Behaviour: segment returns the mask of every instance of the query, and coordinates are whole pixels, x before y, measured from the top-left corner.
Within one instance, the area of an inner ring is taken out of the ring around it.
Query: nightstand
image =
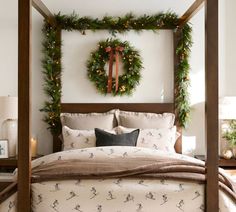
[[[0,191],[7,187],[8,185],[12,183],[13,177],[13,172],[17,167],[17,157],[12,157],[8,158],[0,159]],[[37,156],[32,158],[32,160],[36,159],[43,156],[44,155],[39,155]]]
[[[220,158],[219,161],[219,166],[224,169],[226,173],[233,177],[235,181],[236,173],[236,159],[228,159]]]
[[[17,168],[17,157],[12,157],[8,158],[0,159],[0,173],[3,170],[11,170]],[[42,157],[44,155],[37,155],[37,156],[32,158],[32,160]]]
[[[223,168],[225,171],[227,173],[233,177],[236,177],[236,160],[235,158],[231,159],[226,159],[219,157],[219,167]],[[196,158],[200,160],[205,161],[205,156],[203,155],[195,155],[195,159]]]

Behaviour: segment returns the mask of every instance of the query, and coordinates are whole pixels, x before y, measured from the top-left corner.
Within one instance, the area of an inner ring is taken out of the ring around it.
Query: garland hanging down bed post
[[[128,14],[123,17],[116,17],[106,16],[101,19],[95,19],[88,17],[84,17],[80,18],[78,15],[74,14],[68,16],[59,14],[55,16],[56,19],[60,28],[68,31],[77,30],[85,35],[87,30],[96,30],[107,29],[113,36],[117,33],[123,33],[132,30],[138,31],[145,30],[151,30],[156,31],[162,29],[169,29],[178,30],[178,16],[174,13],[168,12],[166,13],[161,13],[151,16],[145,15],[137,17],[132,14]],[[43,58],[44,75],[45,81],[44,88],[46,93],[50,98],[45,104],[41,111],[46,112],[45,122],[48,124],[53,135],[57,135],[61,132],[60,115],[61,83],[61,66],[60,62],[61,58],[61,42],[56,39],[57,29],[56,27],[52,27],[46,21],[43,30],[45,37],[43,44],[44,60]],[[185,23],[181,29],[182,35],[178,41],[176,54],[179,62],[178,64],[175,81],[176,86],[175,91],[175,95],[176,99],[175,104],[175,108],[177,113],[177,117],[180,127],[185,127],[189,116],[190,109],[188,93],[189,79],[189,64],[188,60],[192,43],[191,32],[192,30],[189,24]]]
[[[61,32],[60,27],[52,26],[46,22],[45,23],[43,30],[45,37],[43,44],[43,48],[44,58],[42,61],[44,71],[43,71],[45,83],[44,86],[44,90],[47,95],[49,99],[45,104],[42,110],[48,114],[44,120],[48,124],[52,134],[56,135],[60,134],[61,130],[60,116],[61,106],[61,93],[62,95],[61,86],[61,35],[60,37]]]

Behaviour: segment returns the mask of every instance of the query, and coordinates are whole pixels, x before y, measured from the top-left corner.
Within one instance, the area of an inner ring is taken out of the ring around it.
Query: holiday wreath
[[[132,91],[139,83],[141,76],[140,71],[142,68],[142,62],[138,51],[133,48],[127,41],[123,42],[117,39],[107,39],[107,40],[99,42],[97,50],[91,53],[91,56],[87,63],[88,75],[89,79],[94,83],[99,92],[104,94],[111,93],[115,96],[116,95],[131,95]],[[123,65],[125,73],[120,76],[118,75],[119,63],[119,57],[121,57],[123,61]],[[113,62],[116,61],[116,75],[114,79],[112,76]],[[106,74],[105,65],[108,60],[109,62],[109,75]]]

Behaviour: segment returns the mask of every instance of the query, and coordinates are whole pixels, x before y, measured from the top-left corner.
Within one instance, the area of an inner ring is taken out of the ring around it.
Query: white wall
[[[164,87],[164,101],[171,101],[171,96],[167,79],[171,78],[172,64],[172,48],[171,43],[167,41],[172,35],[168,32],[160,32],[160,34],[150,34],[143,36],[130,33],[125,37],[120,38],[132,41],[134,46],[141,50],[145,67],[144,74],[144,80],[150,78],[149,73],[154,72],[153,66],[158,70],[163,71],[162,67],[166,69],[167,74],[163,76],[163,80],[156,83],[157,87],[149,88],[143,85],[146,81],[142,81],[133,97],[121,101],[131,100],[134,102],[151,101],[155,99],[162,101],[161,95],[163,86],[160,82],[164,81],[167,86]],[[67,13],[75,11],[82,15],[92,15],[95,17],[100,17],[107,13],[111,15],[122,15],[128,12],[132,11],[137,14],[141,14],[145,13],[150,14],[157,12],[157,7],[164,11],[171,8],[181,14],[194,0],[181,1],[171,0],[166,1],[158,0],[151,0],[146,2],[134,0],[128,1],[122,0],[118,1],[114,0],[100,0],[99,2],[90,0],[85,1],[79,0],[71,0],[69,5],[67,1],[61,0],[56,2],[51,0],[45,0],[46,5],[55,13],[62,9]],[[191,93],[191,102],[192,106],[191,121],[187,129],[184,134],[188,136],[196,136],[197,142],[197,148],[196,153],[204,153],[204,56],[204,52],[203,48],[204,44],[204,10],[192,19],[194,44],[192,49],[191,64],[191,75],[192,85],[190,89]],[[4,6],[0,6],[0,95],[17,95],[17,0],[4,1]],[[33,91],[33,102],[32,107],[33,121],[32,126],[33,134],[38,136],[39,144],[39,153],[48,154],[52,149],[52,137],[46,129],[46,124],[42,122],[43,114],[39,112],[39,108],[41,108],[46,97],[43,93],[42,89],[43,79],[40,61],[42,57],[41,50],[42,33],[41,35],[42,19],[38,13],[33,10],[33,81],[32,85]],[[83,54],[80,54],[81,36],[79,33],[72,33],[64,32],[63,37],[65,46],[63,47],[64,55],[63,61],[64,67],[64,73],[63,77],[65,80],[63,88],[63,101],[72,101],[69,99],[74,98],[69,90],[80,89],[68,83],[68,77],[72,81],[78,77],[77,84],[83,84],[88,92],[96,97],[96,101],[111,101],[111,98],[104,98],[95,94],[96,91],[88,80],[84,80],[80,81],[79,75],[79,71],[84,69],[84,61],[86,61],[88,52],[93,48],[94,44],[105,35],[97,33],[95,37],[89,35],[83,38],[87,43]],[[236,61],[234,58],[234,48],[236,44],[236,39],[232,27],[235,19],[234,10],[236,3],[234,0],[221,0],[220,33],[221,38],[220,47],[220,73],[221,79],[220,86],[220,95],[236,95],[236,89],[234,81],[236,73],[234,71]],[[145,96],[143,90],[156,89],[157,96]],[[158,46],[157,50],[142,47],[153,44],[150,39]],[[151,50],[158,56],[152,61],[149,56]],[[77,96],[78,100],[82,100],[81,96]],[[83,102],[90,101],[90,99],[84,99]],[[155,59],[157,58],[164,57],[159,60]],[[72,61],[71,66],[67,66]],[[115,101],[120,101],[118,97]]]
[[[205,70],[204,66],[205,60],[204,47],[205,43],[204,28],[204,7],[192,18],[191,22],[193,27],[192,37],[193,35],[193,45],[191,51],[192,51],[190,59],[190,63],[191,67],[190,74],[191,85],[189,89],[190,94],[191,110],[191,118],[189,123],[186,129],[184,130],[183,135],[187,137],[183,137],[183,141],[185,145],[185,138],[187,144],[188,140],[188,136],[196,136],[196,154],[204,154],[205,136],[205,110],[204,112],[205,106]]]
[[[236,47],[236,35],[235,37],[236,32],[235,19],[236,21],[235,13],[236,5],[236,1],[234,0],[225,0],[225,22],[221,24],[225,26],[225,73],[225,82],[228,82],[224,84],[225,87],[223,95],[231,96],[235,96],[236,94],[236,89],[235,85],[236,73],[235,69],[236,67],[236,55],[235,51]]]
[[[18,55],[18,22],[17,18],[18,8],[17,0],[12,0],[10,1],[5,1],[0,8],[0,96],[17,96],[18,90],[17,86],[18,70],[18,63],[17,59]],[[46,98],[44,94],[42,89],[43,79],[41,65],[41,60],[42,56],[41,51],[42,47],[41,46],[42,37],[41,30],[43,22],[43,18],[33,8],[32,41],[33,45],[32,46],[32,90],[33,97],[32,102],[32,135],[37,136],[40,142],[39,147],[39,153],[47,154],[47,153],[51,152],[52,146],[52,139],[50,134],[47,129],[47,125],[41,121],[43,118],[43,114],[39,110],[42,106],[44,101]],[[2,120],[0,120],[0,125],[1,127]],[[1,138],[1,132],[0,135]]]
[[[17,46],[18,42],[17,41],[17,26],[18,26],[16,17],[11,15],[10,13],[6,13],[5,11],[9,11],[11,9],[12,14],[16,14],[17,12],[17,1],[12,2],[6,1],[5,5],[0,7],[0,96],[17,96],[17,77],[18,79],[17,70],[17,50],[18,52]],[[2,121],[0,118],[0,125]],[[0,131],[0,137],[1,135],[1,129]]]
[[[87,75],[86,62],[90,56],[90,53],[97,48],[99,41],[111,38],[111,35],[106,31],[93,32],[87,31],[85,36],[78,32],[69,32],[63,31],[62,36],[64,40],[62,49],[63,55],[62,65],[64,70],[62,80],[63,85],[62,88],[62,102],[144,102],[173,102],[173,45],[173,33],[170,29],[156,33],[151,32],[153,31],[139,33],[131,32],[124,34],[118,34],[116,38],[118,38],[123,41],[127,40],[135,48],[139,51],[143,62],[143,68],[141,72],[142,78],[139,85],[132,96],[114,97],[111,95],[100,95],[93,84],[88,78]],[[121,63],[119,73],[120,75],[123,71]]]

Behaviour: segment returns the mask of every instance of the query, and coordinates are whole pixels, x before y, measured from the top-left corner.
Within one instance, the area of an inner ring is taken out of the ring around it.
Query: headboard
[[[61,106],[61,112],[76,113],[85,113],[96,112],[100,113],[102,112],[106,112],[113,109],[118,109],[127,111],[142,112],[162,113],[166,112],[175,113],[174,107],[174,103],[62,103]],[[61,151],[61,146],[62,148],[61,140],[57,137],[59,136],[54,136],[53,139],[53,152]],[[180,136],[175,145],[175,149],[177,153],[182,153],[182,137],[183,136]],[[178,132],[182,135],[182,131],[181,128],[177,126]]]

